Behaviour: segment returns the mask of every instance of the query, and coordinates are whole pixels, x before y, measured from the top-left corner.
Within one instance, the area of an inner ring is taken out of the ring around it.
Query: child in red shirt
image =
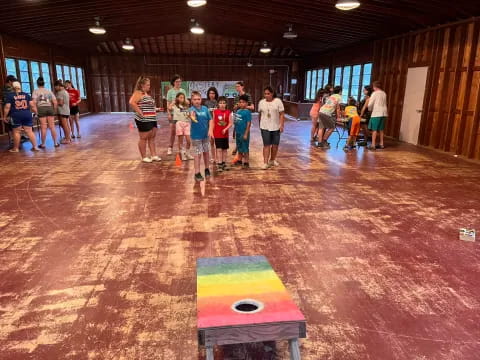
[[[213,133],[215,141],[215,145],[217,153],[217,170],[221,172],[221,171],[228,170],[226,163],[227,151],[229,148],[229,128],[232,127],[233,122],[231,120],[231,111],[227,109],[227,100],[224,96],[220,96],[218,100],[218,109],[214,110],[213,115],[214,125],[213,129]]]

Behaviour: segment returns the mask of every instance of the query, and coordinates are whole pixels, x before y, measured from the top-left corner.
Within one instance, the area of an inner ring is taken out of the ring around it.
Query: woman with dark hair
[[[328,99],[333,93],[334,88],[333,85],[329,84],[326,84],[324,88],[324,94],[322,98],[322,105],[325,105]]]
[[[207,91],[207,97],[205,101],[204,100],[204,105],[208,108],[212,118],[213,118],[213,114],[214,110],[218,107],[218,90],[214,87],[210,87]],[[210,139],[211,151],[211,155],[210,162],[215,163],[217,162],[216,149],[215,144],[215,140],[212,136]]]
[[[150,79],[142,76],[137,79],[134,91],[129,101],[129,103],[135,112],[135,120],[139,133],[139,141],[138,146],[141,156],[143,162],[150,163],[153,161],[161,161],[161,157],[157,156],[156,150],[155,139],[158,125],[157,124],[156,113],[159,109],[155,107],[155,100],[148,94],[150,90]],[[147,157],[147,143],[150,151],[151,157]]]
[[[71,144],[71,131],[69,123],[70,112],[69,101],[69,96],[64,87],[62,80],[58,80],[54,82],[54,87],[56,92],[55,96],[57,101],[57,116],[59,120],[59,124],[63,127],[65,137],[59,142],[62,144]]]
[[[184,89],[181,88],[182,83],[182,79],[180,75],[176,74],[172,78],[170,82],[173,87],[168,90],[167,95],[167,108],[172,109],[175,103],[177,94],[182,92],[186,97],[187,95]],[[168,155],[172,155],[174,143],[176,135],[176,123],[177,121],[173,119],[173,113],[170,109],[168,112],[168,118],[170,125],[170,139],[169,146],[167,152]]]
[[[260,101],[258,107],[258,111],[260,115],[260,127],[264,146],[263,151],[264,163],[262,167],[265,170],[272,166],[279,166],[279,164],[276,160],[280,139],[280,135],[284,130],[285,117],[284,116],[284,106],[281,100],[277,98],[272,86],[267,86],[264,90],[264,96],[265,98]]]
[[[70,80],[65,80],[65,88],[70,98],[70,126],[72,134],[71,138],[75,138],[74,131],[75,125],[77,130],[77,138],[81,138],[80,131],[79,123],[80,115],[79,105],[81,101],[80,92],[76,89],[75,89]]]
[[[371,113],[368,108],[368,103],[371,96],[373,92],[373,88],[369,85],[368,85],[363,88],[364,98],[360,102],[358,107],[360,111],[360,118],[367,120],[361,126],[364,138],[363,142],[358,143],[361,146],[367,146],[367,143],[369,135],[368,126],[370,121]]]
[[[319,89],[314,100],[314,103],[310,111],[310,116],[312,121],[311,138],[311,144],[314,145],[318,137],[319,125],[318,121],[319,119],[319,113],[320,107],[324,104],[322,103],[325,92],[326,93],[325,89]]]
[[[37,82],[38,88],[34,90],[32,97],[33,101],[36,105],[41,126],[41,143],[38,148],[45,148],[45,145],[47,133],[47,126],[50,130],[54,145],[56,147],[60,146],[57,139],[57,133],[55,127],[55,115],[57,111],[57,101],[55,95],[49,90],[45,88],[45,82],[43,77],[38,77]]]
[[[22,127],[29,139],[32,145],[32,151],[38,151],[35,135],[32,130],[33,123],[32,112],[37,113],[37,110],[35,104],[28,93],[22,92],[21,85],[18,81],[14,81],[12,87],[14,92],[8,94],[7,97],[4,108],[4,122],[10,116],[13,130],[14,140],[13,148],[8,151],[13,152],[19,152]]]

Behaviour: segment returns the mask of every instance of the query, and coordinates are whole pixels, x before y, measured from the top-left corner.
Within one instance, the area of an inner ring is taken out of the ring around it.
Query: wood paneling
[[[247,59],[210,57],[206,58],[193,57],[153,56],[146,57],[133,55],[114,56],[96,55],[90,57],[88,63],[88,82],[90,106],[93,112],[117,112],[130,111],[128,101],[136,81],[141,74],[150,77],[152,86],[151,92],[158,104],[162,103],[160,83],[171,79],[172,75],[178,73],[187,81],[202,81],[215,80],[219,81],[232,80],[241,80],[245,82],[247,92],[250,92],[256,103],[261,99],[264,86],[271,84],[275,88],[288,89],[288,84],[292,75],[292,65],[295,61],[280,59],[252,59],[254,67],[246,67]],[[276,72],[270,76],[270,69]],[[298,69],[298,65],[294,68]]]
[[[419,144],[462,155],[471,158],[480,159],[480,140],[479,125],[480,103],[480,20],[476,18],[469,21],[447,25],[424,31],[374,42],[374,78],[383,82],[389,100],[389,119],[386,130],[387,135],[398,138],[400,129],[408,68],[413,67],[428,66],[429,70],[419,137]]]

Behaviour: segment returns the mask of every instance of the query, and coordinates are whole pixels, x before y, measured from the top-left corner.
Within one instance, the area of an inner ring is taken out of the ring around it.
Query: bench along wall
[[[373,78],[382,81],[388,96],[389,106],[389,119],[387,124],[386,133],[395,138],[399,138],[408,67],[429,66],[419,138],[419,144],[480,160],[480,130],[479,126],[480,100],[480,18],[473,18],[467,21],[449,24],[418,32],[374,42]]]

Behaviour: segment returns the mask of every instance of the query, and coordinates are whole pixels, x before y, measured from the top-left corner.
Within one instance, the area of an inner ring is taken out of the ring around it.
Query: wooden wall
[[[246,64],[248,59],[232,58],[212,58],[160,56],[151,56],[123,55],[119,56],[95,55],[89,58],[87,67],[89,96],[91,109],[95,112],[121,112],[130,111],[128,101],[136,81],[141,74],[151,78],[152,88],[151,92],[158,104],[162,104],[160,85],[161,81],[169,81],[174,74],[178,73],[187,81],[201,81],[216,80],[220,81],[233,80],[241,80],[245,82],[247,92],[251,93],[256,102],[260,99],[263,93],[263,87],[270,84],[270,68],[276,71],[272,76],[271,81],[274,88],[281,86],[285,89],[292,76],[297,76],[295,70],[298,74],[298,64],[294,65],[294,61],[282,59],[252,59],[254,66],[249,68]]]
[[[386,133],[395,138],[399,136],[408,67],[429,67],[419,138],[419,144],[480,160],[480,130],[479,126],[480,102],[480,20],[476,18],[465,22],[455,23],[419,32],[396,37],[375,42],[374,49],[373,79],[378,79],[383,82],[389,100],[389,119],[387,123]]]

